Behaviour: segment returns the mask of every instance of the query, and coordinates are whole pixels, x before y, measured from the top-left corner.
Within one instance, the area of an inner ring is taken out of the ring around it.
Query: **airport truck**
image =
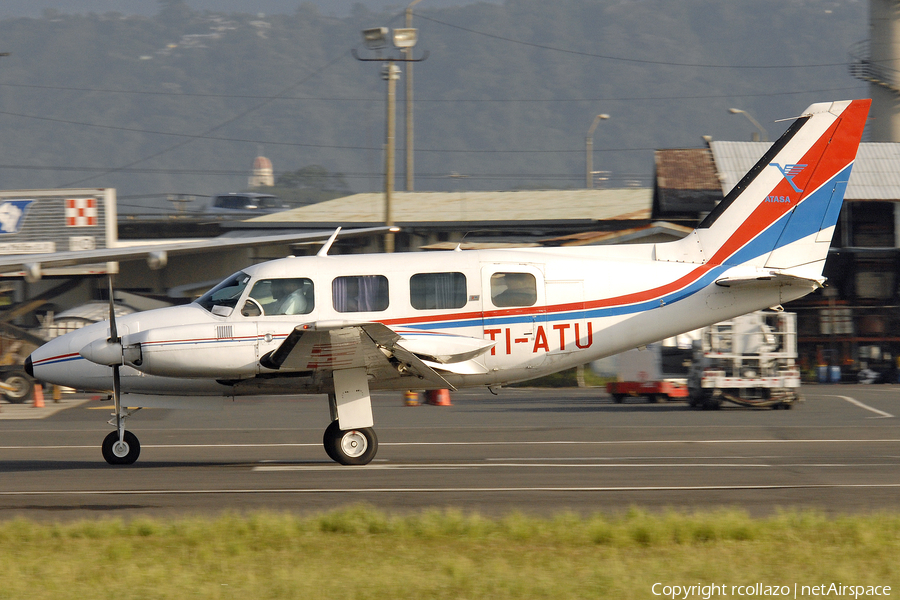
[[[699,339],[693,342],[693,356],[688,376],[688,402],[695,407],[705,409],[718,409],[725,400],[743,406],[790,409],[800,398],[800,371],[797,365],[797,347],[796,314],[787,312],[759,311],[704,328]]]
[[[616,403],[621,403],[628,397],[641,397],[652,403],[673,400],[683,400],[688,397],[687,378],[687,366],[690,362],[691,356],[690,351],[675,345],[665,345],[661,343],[654,343],[640,349],[635,349],[615,356],[616,381],[607,383],[607,391]]]

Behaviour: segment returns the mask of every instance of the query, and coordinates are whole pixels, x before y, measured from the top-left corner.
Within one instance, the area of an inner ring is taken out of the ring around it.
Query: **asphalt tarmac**
[[[401,394],[374,394],[373,403],[380,448],[376,460],[366,467],[344,467],[329,461],[320,443],[329,419],[325,396],[240,398],[219,411],[141,410],[126,423],[141,441],[142,453],[135,465],[112,467],[101,458],[100,443],[109,430],[110,402],[66,395],[63,407],[47,401],[47,408],[0,405],[0,518],[62,519],[103,516],[216,514],[264,509],[310,513],[363,502],[393,513],[450,507],[496,516],[516,511],[547,516],[563,512],[622,511],[634,506],[654,511],[671,508],[683,511],[738,507],[763,516],[782,509],[813,508],[832,514],[900,509],[900,385],[818,385],[803,387],[804,402],[791,410],[757,410],[731,406],[717,411],[693,410],[683,403],[648,404],[636,398],[616,405],[602,389],[504,389],[495,397],[487,389],[452,393],[452,406],[405,406]]]

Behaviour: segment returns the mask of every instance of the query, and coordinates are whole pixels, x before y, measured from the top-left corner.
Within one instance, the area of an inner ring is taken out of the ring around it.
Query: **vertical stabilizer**
[[[761,268],[806,270],[808,275],[820,276],[868,114],[870,99],[813,104],[800,116],[706,218],[691,235],[677,242],[657,246],[657,260],[664,260],[728,266],[744,265]]]

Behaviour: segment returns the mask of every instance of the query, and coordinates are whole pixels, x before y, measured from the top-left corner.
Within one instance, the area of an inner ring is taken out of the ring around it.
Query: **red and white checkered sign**
[[[98,218],[97,200],[94,198],[78,198],[76,199],[66,199],[65,217],[67,226],[81,227],[86,226],[93,226],[97,225]]]

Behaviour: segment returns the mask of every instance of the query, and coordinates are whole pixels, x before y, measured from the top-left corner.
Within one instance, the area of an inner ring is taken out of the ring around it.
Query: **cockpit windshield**
[[[199,298],[195,302],[207,310],[212,312],[214,307],[221,306],[234,309],[245,288],[250,280],[250,276],[243,272],[238,272],[223,281]]]

